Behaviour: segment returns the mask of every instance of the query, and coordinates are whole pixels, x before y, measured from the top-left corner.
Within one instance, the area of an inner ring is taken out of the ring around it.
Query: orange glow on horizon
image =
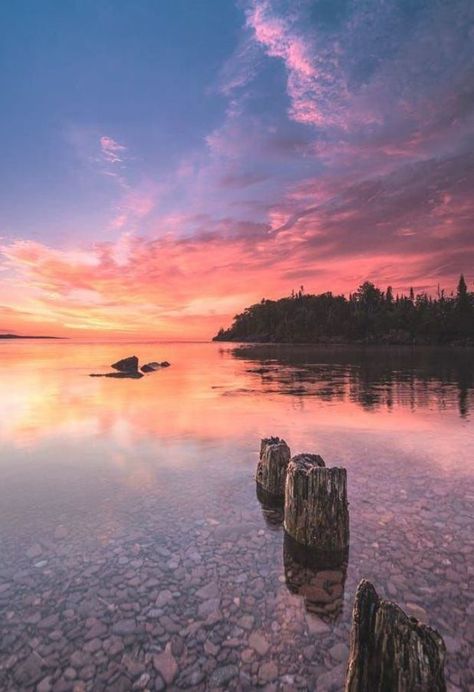
[[[118,243],[99,245],[81,251],[53,249],[36,242],[18,241],[2,249],[10,275],[0,278],[2,301],[0,308],[0,331],[28,335],[42,335],[122,340],[134,338],[178,340],[210,340],[221,327],[229,326],[234,315],[264,297],[275,299],[289,294],[303,283],[307,292],[316,293],[327,291],[347,294],[368,278],[383,288],[390,284],[397,291],[408,290],[406,276],[423,277],[415,286],[415,290],[435,290],[440,277],[428,273],[427,261],[436,262],[436,251],[429,256],[421,252],[408,256],[393,254],[333,256],[331,245],[321,246],[319,252],[321,259],[307,257],[305,245],[300,242],[308,221],[302,218],[294,227],[276,232],[271,242],[255,248],[253,240],[242,236],[236,238],[213,235],[199,240],[168,238],[157,241],[125,236]],[[446,274],[444,285],[452,283],[452,278]]]

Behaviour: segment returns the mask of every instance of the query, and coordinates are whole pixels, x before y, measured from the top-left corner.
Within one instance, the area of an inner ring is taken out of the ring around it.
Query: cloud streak
[[[116,141],[112,138],[104,135],[100,137],[100,146],[102,154],[104,159],[109,163],[115,164],[123,162],[124,152],[126,151],[126,147]]]

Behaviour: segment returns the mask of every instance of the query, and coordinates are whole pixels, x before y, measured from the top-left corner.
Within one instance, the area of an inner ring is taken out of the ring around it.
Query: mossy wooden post
[[[256,474],[257,490],[262,501],[267,500],[270,504],[272,500],[280,504],[284,503],[285,484],[287,468],[291,455],[290,449],[284,440],[277,437],[263,438],[261,441],[260,456]]]
[[[442,637],[437,631],[413,618],[409,618],[397,605],[379,598],[373,585],[363,579],[358,586],[353,610],[350,652],[345,688],[345,692],[445,692],[444,665],[446,649]]]
[[[284,527],[286,531],[298,544],[317,551],[338,552],[345,551],[349,544],[349,516],[347,498],[346,470],[342,468],[326,468],[323,460],[319,455],[307,454],[299,454],[292,458],[288,466],[285,493]]]

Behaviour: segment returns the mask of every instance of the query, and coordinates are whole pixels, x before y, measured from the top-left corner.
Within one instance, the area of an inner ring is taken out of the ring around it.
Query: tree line
[[[367,281],[347,297],[326,292],[318,295],[306,294],[303,287],[289,296],[276,300],[263,299],[235,316],[229,329],[221,328],[215,337],[215,341],[312,343],[336,343],[340,342],[402,344],[451,344],[474,345],[474,293],[468,291],[464,276],[461,274],[455,295],[446,296],[440,289],[436,298],[423,293],[415,295],[412,288],[408,295],[394,295],[390,286],[384,291]]]

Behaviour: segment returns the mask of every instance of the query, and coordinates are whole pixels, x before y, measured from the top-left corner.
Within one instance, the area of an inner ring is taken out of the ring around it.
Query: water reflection
[[[316,552],[307,550],[298,544],[285,532],[283,544],[283,557],[286,585],[290,592],[302,596],[307,610],[318,615],[323,620],[333,622],[337,621],[343,610],[344,590],[348,566],[349,548],[341,553]]]
[[[474,401],[474,378],[473,355],[471,349],[413,348],[312,347],[279,345],[245,345],[232,349],[232,357],[250,362],[247,373],[254,378],[258,377],[264,390],[295,396],[314,396],[326,402],[355,402],[367,411],[385,408],[390,411],[396,406],[408,407],[412,410],[434,406],[438,411],[457,407],[460,417],[467,418]]]
[[[281,498],[276,498],[267,492],[256,482],[256,495],[261,507],[263,516],[266,523],[269,528],[278,528],[282,526],[284,517],[284,507]]]

